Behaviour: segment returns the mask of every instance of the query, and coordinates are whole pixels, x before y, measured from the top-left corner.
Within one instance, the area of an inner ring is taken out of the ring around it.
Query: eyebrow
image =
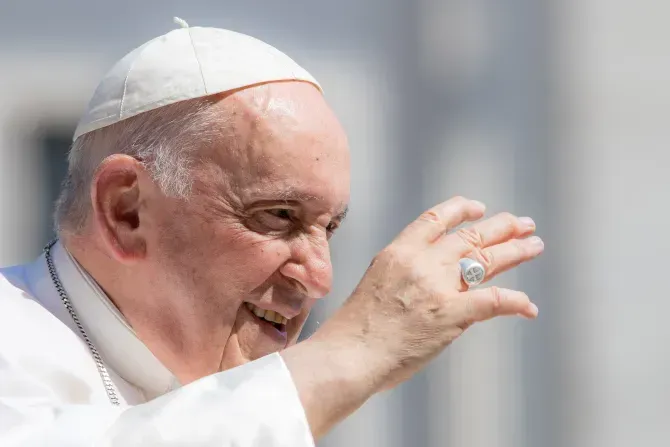
[[[291,201],[314,201],[318,200],[322,198],[303,192],[295,188],[289,187],[276,192],[280,200]]]
[[[344,210],[344,211],[337,215],[336,217],[341,223],[345,219],[349,211],[349,206],[347,205]]]
[[[293,187],[287,187],[280,190],[274,191],[275,196],[279,200],[288,203],[295,202],[324,201],[323,197],[316,196],[305,192]],[[349,212],[349,206],[347,205],[344,210],[335,216],[339,221],[343,221]]]

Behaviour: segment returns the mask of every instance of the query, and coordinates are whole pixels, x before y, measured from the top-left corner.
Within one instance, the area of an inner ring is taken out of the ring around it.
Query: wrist
[[[386,387],[387,378],[397,369],[402,352],[397,335],[397,331],[393,330],[397,326],[384,315],[374,308],[375,300],[356,292],[332,317],[328,319],[310,339],[327,343],[334,353],[333,358],[339,358],[344,362],[353,362],[353,368],[358,368],[358,372],[365,375],[369,384],[374,387],[376,392]]]
[[[347,338],[323,333],[318,333],[310,338],[280,353],[292,376],[314,437],[317,439],[325,434],[336,424],[356,410],[381,388],[380,380],[382,375],[376,372],[364,347]]]

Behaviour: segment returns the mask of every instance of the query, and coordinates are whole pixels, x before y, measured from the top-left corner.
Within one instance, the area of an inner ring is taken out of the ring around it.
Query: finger
[[[454,228],[467,221],[474,221],[479,219],[484,215],[485,205],[478,201],[466,199],[462,197],[455,197],[426,211],[417,219],[405,228],[398,237],[397,240],[410,244],[423,243],[432,243],[441,237],[450,229]]]
[[[531,234],[535,231],[535,223],[530,217],[517,217],[509,213],[501,213],[495,216],[467,227],[462,228],[455,232],[448,235],[443,239],[443,243],[452,249],[454,254],[460,257],[470,252],[505,242],[512,238],[519,238],[527,236]]]
[[[530,261],[540,255],[544,250],[544,243],[541,238],[534,236],[526,239],[513,239],[501,244],[495,245],[482,250],[475,250],[467,255],[468,258],[474,259],[481,263],[485,270],[484,282],[489,280],[496,276],[513,268],[524,262]]]
[[[511,315],[519,315],[529,318],[536,318],[538,314],[538,309],[536,305],[531,302],[526,294],[522,292],[508,289],[503,289],[495,287],[471,290],[462,294],[463,299],[462,301],[464,308],[464,325],[468,326],[476,322],[484,321],[498,316]]]

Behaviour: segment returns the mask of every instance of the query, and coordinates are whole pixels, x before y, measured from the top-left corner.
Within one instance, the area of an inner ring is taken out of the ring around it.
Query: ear
[[[131,263],[146,257],[147,243],[142,224],[142,205],[146,191],[140,186],[147,185],[143,180],[148,176],[144,167],[139,161],[127,155],[115,154],[104,159],[97,168],[91,183],[91,199],[93,210],[93,218],[96,228],[111,256],[122,263]]]

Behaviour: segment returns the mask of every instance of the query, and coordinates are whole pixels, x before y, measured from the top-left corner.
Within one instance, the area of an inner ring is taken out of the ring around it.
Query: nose
[[[291,247],[291,257],[280,269],[281,274],[296,281],[303,287],[310,298],[321,298],[325,296],[330,292],[332,285],[332,268],[329,244],[325,235],[317,236],[305,236],[293,241]]]

